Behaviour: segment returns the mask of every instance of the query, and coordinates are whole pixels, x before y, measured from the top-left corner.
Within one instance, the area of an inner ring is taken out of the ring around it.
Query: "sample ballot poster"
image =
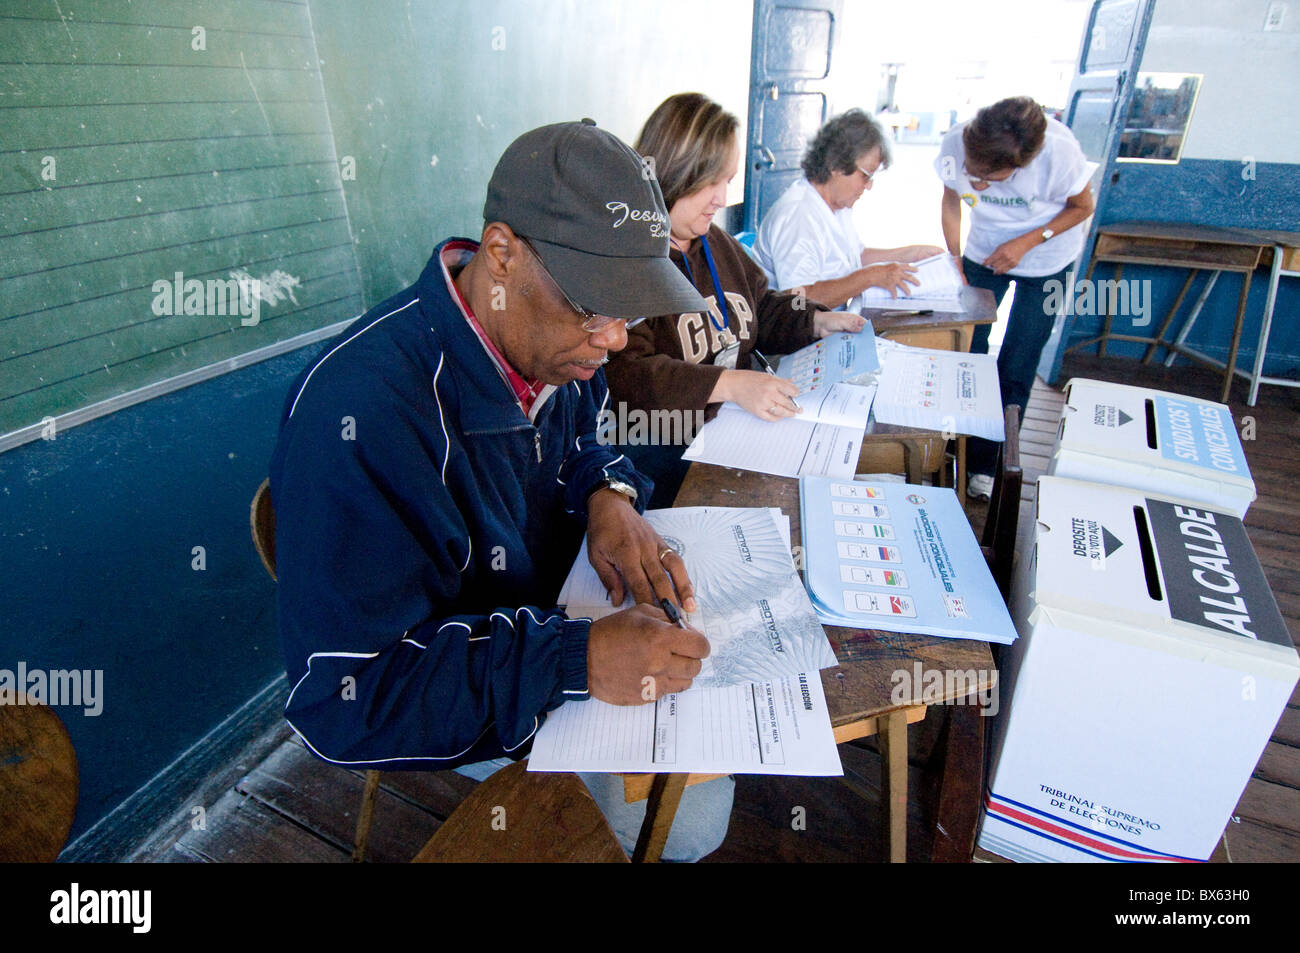
[[[808,477],[800,479],[801,522],[808,590],[820,619],[828,624],[939,636],[976,639],[1008,644],[1016,638],[1015,628],[953,489],[892,483],[870,483]]]
[[[883,423],[971,435],[999,442],[1004,439],[1004,421],[996,359],[988,355],[908,347],[892,342],[878,342],[882,370],[874,406],[876,420]]]

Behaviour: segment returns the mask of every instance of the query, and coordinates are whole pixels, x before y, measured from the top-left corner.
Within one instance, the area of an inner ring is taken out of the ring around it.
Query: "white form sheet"
[[[918,294],[901,296],[895,299],[884,298],[880,299],[872,298],[865,303],[864,307],[883,310],[881,317],[887,317],[890,311],[908,311],[927,310],[946,313],[964,313],[968,310],[960,297],[923,296]]]
[[[655,702],[637,706],[614,706],[596,699],[567,703],[549,714],[535,736],[528,763],[530,771],[655,772],[736,773],[821,776],[843,775],[819,674],[814,672],[781,679],[668,695]]]
[[[684,459],[783,476],[813,475],[852,478],[856,466],[866,421],[848,426],[815,422],[797,417],[771,422],[761,420],[741,408],[724,404],[717,416],[699,431],[683,455]],[[872,387],[865,398],[868,411],[875,391]]]
[[[912,293],[892,297],[889,290],[876,287],[865,289],[861,299],[865,306],[884,307],[891,303],[907,302],[899,306],[905,308],[916,308],[912,302],[914,298],[946,299],[949,305],[942,310],[960,310],[957,300],[964,282],[951,256],[945,252],[910,264],[917,270],[910,278],[920,281],[918,285],[908,285]]]
[[[685,618],[708,638],[711,652],[693,683],[692,690],[739,684],[818,670],[836,664],[833,650],[792,561],[788,519],[776,508],[686,507],[648,511],[645,518],[683,559],[696,591],[699,609]],[[584,543],[557,600],[570,618],[600,618],[634,604],[630,595],[620,607],[610,607],[604,588],[589,561]]]
[[[1004,423],[996,359],[989,355],[916,348],[890,341],[878,342],[882,368],[878,392],[874,404],[875,419],[882,423],[972,435],[995,441],[1004,440]]]

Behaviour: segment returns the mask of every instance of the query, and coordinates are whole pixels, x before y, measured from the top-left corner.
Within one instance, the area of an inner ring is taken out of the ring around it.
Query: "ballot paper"
[[[779,376],[792,380],[799,389],[799,401],[804,404],[804,397],[820,390],[838,385],[872,384],[880,368],[872,326],[868,321],[863,329],[857,333],[843,332],[832,334],[781,358],[776,369]]]
[[[951,255],[942,253],[909,264],[916,269],[916,273],[908,277],[918,281],[917,285],[907,284],[908,293],[894,298],[889,289],[874,287],[866,289],[860,297],[865,307],[884,307],[888,302],[907,301],[906,307],[915,308],[912,298],[945,299],[952,305],[959,296],[964,282]],[[943,310],[961,310],[958,305]]]
[[[901,317],[911,312],[926,310],[943,313],[964,313],[968,310],[961,297],[950,297],[911,295],[905,295],[894,299],[884,298],[873,298],[863,304],[862,308],[876,309],[873,315],[884,318],[893,316],[891,312],[902,312]]]
[[[882,367],[878,392],[873,405],[876,420],[882,423],[923,428],[942,432],[972,435],[999,442],[1004,439],[1004,421],[996,359],[989,355],[916,348],[890,341],[877,341]]]
[[[944,488],[894,483],[870,483],[804,478],[800,482],[801,529],[808,588],[819,617],[828,624],[1007,643],[1014,641],[1017,632],[954,490]]]
[[[822,776],[843,775],[820,677],[815,671],[778,679],[668,695],[640,706],[615,706],[596,699],[568,702],[548,715],[536,734],[528,763],[530,771],[650,772],[735,773]]]
[[[836,665],[834,653],[793,564],[789,542],[789,529],[779,509],[711,507],[685,507],[646,512],[646,518],[668,545],[681,556],[695,588],[698,610],[685,616],[688,623],[702,632],[710,643],[710,652],[690,691],[785,677]],[[600,618],[635,604],[630,594],[622,606],[612,607],[588,556],[585,541],[558,598],[570,618]]]
[[[764,421],[737,406],[724,404],[717,416],[699,431],[682,456],[687,460],[789,477],[808,474],[853,478],[866,424],[841,425],[803,420],[802,415],[777,421]],[[830,402],[829,413],[837,400],[853,396],[851,392],[828,389],[823,400]],[[868,394],[857,396],[869,409],[875,392],[873,387]]]

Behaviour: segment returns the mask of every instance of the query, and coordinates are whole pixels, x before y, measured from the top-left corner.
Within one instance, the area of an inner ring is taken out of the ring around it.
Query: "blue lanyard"
[[[709,245],[705,236],[701,236],[700,239],[706,262],[712,281],[715,293],[715,299],[722,316],[722,323],[718,323],[712,312],[708,312],[709,320],[716,330],[721,331],[726,330],[729,325],[729,315],[725,299]],[[689,262],[683,252],[682,260],[688,279],[694,284],[693,274]]]

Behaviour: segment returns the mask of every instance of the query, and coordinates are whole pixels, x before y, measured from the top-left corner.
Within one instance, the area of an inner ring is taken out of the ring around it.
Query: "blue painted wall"
[[[1137,83],[1144,73],[1197,74],[1202,80],[1179,163],[1171,165],[1112,161],[1104,171],[1098,197],[1097,226],[1131,219],[1300,232],[1300,125],[1296,125],[1295,90],[1300,82],[1300,22],[1291,11],[1278,23],[1269,24],[1270,0],[1154,0],[1150,28],[1137,60]],[[1281,278],[1265,373],[1279,375],[1300,371],[1300,278]],[[1191,346],[1223,360],[1228,352],[1242,277],[1224,274],[1219,279],[1189,339]],[[1187,274],[1181,269],[1125,266],[1123,276],[1153,282],[1153,328],[1114,327],[1118,333],[1151,334],[1159,325]],[[1262,268],[1253,273],[1237,366],[1253,365],[1269,274]],[[1096,335],[1101,321],[1078,315],[1072,324],[1069,344]],[[1146,346],[1114,342],[1114,354],[1139,356]],[[1184,318],[1207,278],[1202,274],[1183,306]],[[1098,266],[1097,278],[1112,277],[1112,266]]]
[[[1240,161],[1185,159],[1177,165],[1115,162],[1105,183],[1098,225],[1131,220],[1148,220],[1221,226],[1300,231],[1300,165],[1283,163],[1257,163],[1252,166]],[[1271,375],[1300,374],[1300,278],[1281,278],[1264,372]],[[1219,278],[1187,343],[1223,361],[1229,348],[1241,284],[1241,276],[1226,273]],[[1186,270],[1125,265],[1122,277],[1152,281],[1151,327],[1121,328],[1124,319],[1116,319],[1113,329],[1116,333],[1154,334],[1185,280]],[[1253,363],[1270,271],[1262,266],[1253,274],[1237,366],[1247,368]],[[1079,315],[1074,319],[1070,343],[1093,337],[1100,331],[1100,318]],[[1203,273],[1191,288],[1169,337],[1179,328],[1209,276]],[[1112,341],[1107,353],[1140,357],[1146,345]],[[1094,278],[1113,277],[1113,265],[1098,265]]]
[[[0,530],[0,605],[4,605],[4,637],[0,668],[79,669],[104,669],[103,713],[91,717],[78,708],[56,708],[68,729],[79,760],[80,793],[73,840],[283,670],[276,632],[273,585],[251,546],[248,512],[252,494],[266,474],[281,406],[290,383],[313,349],[303,349],[122,411],[0,455],[0,491],[5,515]],[[204,546],[206,570],[192,569],[195,546]]]

